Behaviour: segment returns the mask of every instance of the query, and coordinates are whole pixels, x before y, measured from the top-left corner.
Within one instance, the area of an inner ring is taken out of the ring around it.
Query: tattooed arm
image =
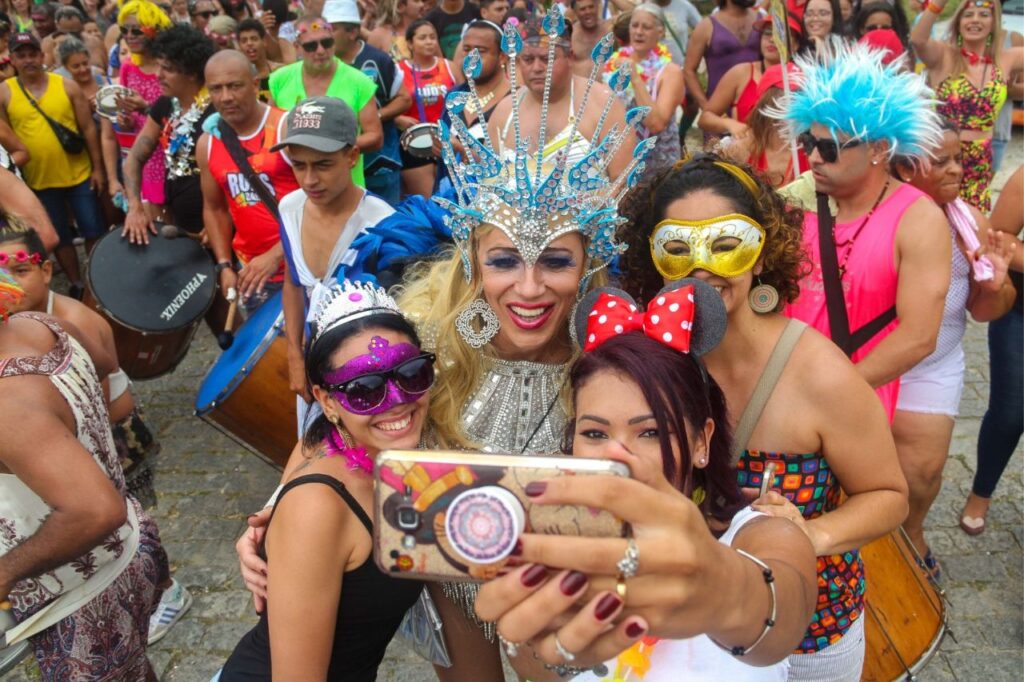
[[[149,239],[147,229],[156,235],[156,229],[143,207],[141,193],[142,171],[143,167],[156,149],[160,130],[158,123],[151,116],[146,121],[131,148],[123,166],[124,191],[128,209],[124,227],[122,231],[122,237],[127,236],[132,244],[148,244]]]

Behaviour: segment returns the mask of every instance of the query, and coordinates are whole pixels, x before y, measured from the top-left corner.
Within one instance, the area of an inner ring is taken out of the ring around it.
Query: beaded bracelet
[[[589,667],[582,667],[565,664],[549,664],[542,661],[542,664],[545,669],[553,672],[563,679],[571,678],[586,672],[592,672],[598,677],[605,677],[608,673],[608,667],[602,663]],[[535,660],[541,660],[538,654],[531,644],[530,645],[532,655]]]
[[[721,648],[729,652],[732,656],[741,657],[751,652],[763,641],[775,624],[777,613],[777,606],[776,591],[772,569],[765,563],[756,557],[740,549],[735,549],[737,553],[755,563],[761,570],[762,576],[770,591],[770,616],[764,622],[764,628],[754,643],[747,647],[738,646],[728,647],[712,639],[710,640]]]

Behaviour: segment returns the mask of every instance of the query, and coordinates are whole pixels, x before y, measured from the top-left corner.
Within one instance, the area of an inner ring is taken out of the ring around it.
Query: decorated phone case
[[[607,511],[575,506],[534,505],[524,492],[528,482],[562,476],[601,475],[630,476],[628,467],[620,462],[560,456],[522,456],[446,451],[383,451],[376,459],[374,507],[374,556],[381,570],[395,577],[432,580],[483,581],[494,577],[507,562],[521,532],[597,537],[625,537],[626,524]]]

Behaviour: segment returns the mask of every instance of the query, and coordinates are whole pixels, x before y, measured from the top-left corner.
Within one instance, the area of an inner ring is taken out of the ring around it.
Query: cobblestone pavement
[[[151,425],[164,448],[157,462],[158,507],[153,511],[175,575],[196,597],[190,612],[148,653],[161,681],[199,682],[211,679],[242,635],[256,622],[251,601],[240,580],[234,546],[248,514],[260,508],[277,483],[279,473],[209,425],[192,416],[194,397],[207,368],[215,361],[218,351],[212,336],[203,327],[186,360],[171,377],[136,384]],[[944,568],[950,625],[957,639],[946,638],[938,654],[918,678],[922,680],[985,680],[1021,679],[1024,671],[1024,582],[1022,578],[1022,543],[1024,539],[1024,484],[1020,448],[1010,463],[988,517],[990,525],[984,534],[972,539],[958,529],[958,515],[972,480],[978,427],[987,404],[988,372],[985,326],[971,323],[964,343],[969,367],[941,493],[928,517],[928,540]],[[381,682],[435,680],[432,669],[403,645],[393,643],[379,672]],[[39,679],[34,662],[25,664],[7,677],[10,682]],[[1021,162],[1022,149],[1019,131],[1005,165],[1010,170]],[[995,185],[1000,188],[1009,172],[1002,172]]]

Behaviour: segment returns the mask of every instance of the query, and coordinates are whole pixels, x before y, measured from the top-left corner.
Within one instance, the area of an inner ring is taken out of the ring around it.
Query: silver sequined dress
[[[467,436],[484,447],[487,452],[514,454],[547,454],[560,452],[562,440],[568,417],[559,396],[565,380],[568,363],[551,364],[483,358],[486,369],[483,381],[463,411],[463,428]],[[479,587],[476,583],[442,583],[443,592],[475,622],[482,627],[487,638],[494,642],[495,632],[494,623],[483,623],[476,618],[473,607]]]

